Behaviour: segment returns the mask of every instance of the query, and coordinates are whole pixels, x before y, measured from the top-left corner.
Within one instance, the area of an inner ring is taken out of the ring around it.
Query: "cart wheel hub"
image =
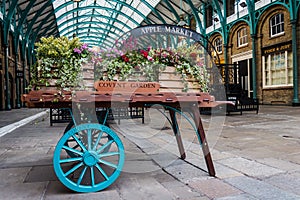
[[[90,166],[94,166],[98,161],[98,157],[96,153],[92,152],[86,152],[83,156],[83,161],[85,165]]]

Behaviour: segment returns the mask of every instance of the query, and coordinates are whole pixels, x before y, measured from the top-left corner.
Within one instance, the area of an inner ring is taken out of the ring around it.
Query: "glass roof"
[[[42,37],[56,36],[60,36],[64,35],[71,38],[75,35],[81,39],[81,41],[88,43],[93,46],[98,46],[104,48],[112,47],[117,39],[130,30],[143,25],[156,24],[166,24],[177,25],[181,20],[181,15],[183,15],[185,21],[192,25],[191,20],[194,20],[195,27],[190,27],[199,32],[204,33],[202,26],[202,21],[201,6],[209,1],[220,2],[220,0],[174,0],[170,1],[166,0],[82,0],[78,3],[73,0],[5,0],[0,6],[0,20],[4,20],[8,16],[13,16],[14,19],[9,19],[11,22],[12,31],[17,30],[21,39],[31,45]]]
[[[75,2],[68,0],[55,0],[53,3],[53,7],[55,12],[59,33],[68,37],[72,37],[75,33],[82,41],[96,45],[102,44],[106,46],[110,46],[113,45],[116,39],[126,32],[139,26],[160,1],[161,0],[155,0],[147,1],[147,5],[143,1],[137,0],[86,0],[79,2]]]

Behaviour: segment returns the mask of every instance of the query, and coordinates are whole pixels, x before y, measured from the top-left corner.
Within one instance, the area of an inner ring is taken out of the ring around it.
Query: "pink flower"
[[[154,60],[151,56],[147,56],[147,60],[152,61]]]
[[[82,51],[80,49],[76,48],[75,47],[73,51],[76,53],[81,54]]]
[[[88,49],[88,44],[84,43],[81,47],[81,51],[82,50]]]

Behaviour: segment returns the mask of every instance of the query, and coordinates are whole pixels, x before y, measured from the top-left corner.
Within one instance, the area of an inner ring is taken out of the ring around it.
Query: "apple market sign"
[[[200,34],[194,31],[193,30],[178,26],[172,25],[149,25],[145,26],[142,26],[134,29],[130,31],[131,34],[134,38],[139,37],[146,35],[159,34],[170,34],[187,37],[187,38],[191,38],[196,41],[202,41],[203,43],[203,36]]]

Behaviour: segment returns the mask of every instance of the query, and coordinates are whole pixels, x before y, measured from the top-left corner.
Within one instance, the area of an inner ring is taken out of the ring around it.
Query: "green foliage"
[[[80,42],[79,38],[74,38],[71,40],[64,36],[56,38],[52,36],[46,38],[41,38],[40,42],[36,43],[36,55],[37,61],[31,68],[31,77],[30,87],[33,88],[38,89],[42,86],[46,86],[46,87],[55,85],[56,87],[61,89],[68,90],[73,87],[77,86],[81,79],[80,70],[81,72],[81,65],[86,59],[90,58],[93,53],[90,49],[88,49],[87,45]]]

